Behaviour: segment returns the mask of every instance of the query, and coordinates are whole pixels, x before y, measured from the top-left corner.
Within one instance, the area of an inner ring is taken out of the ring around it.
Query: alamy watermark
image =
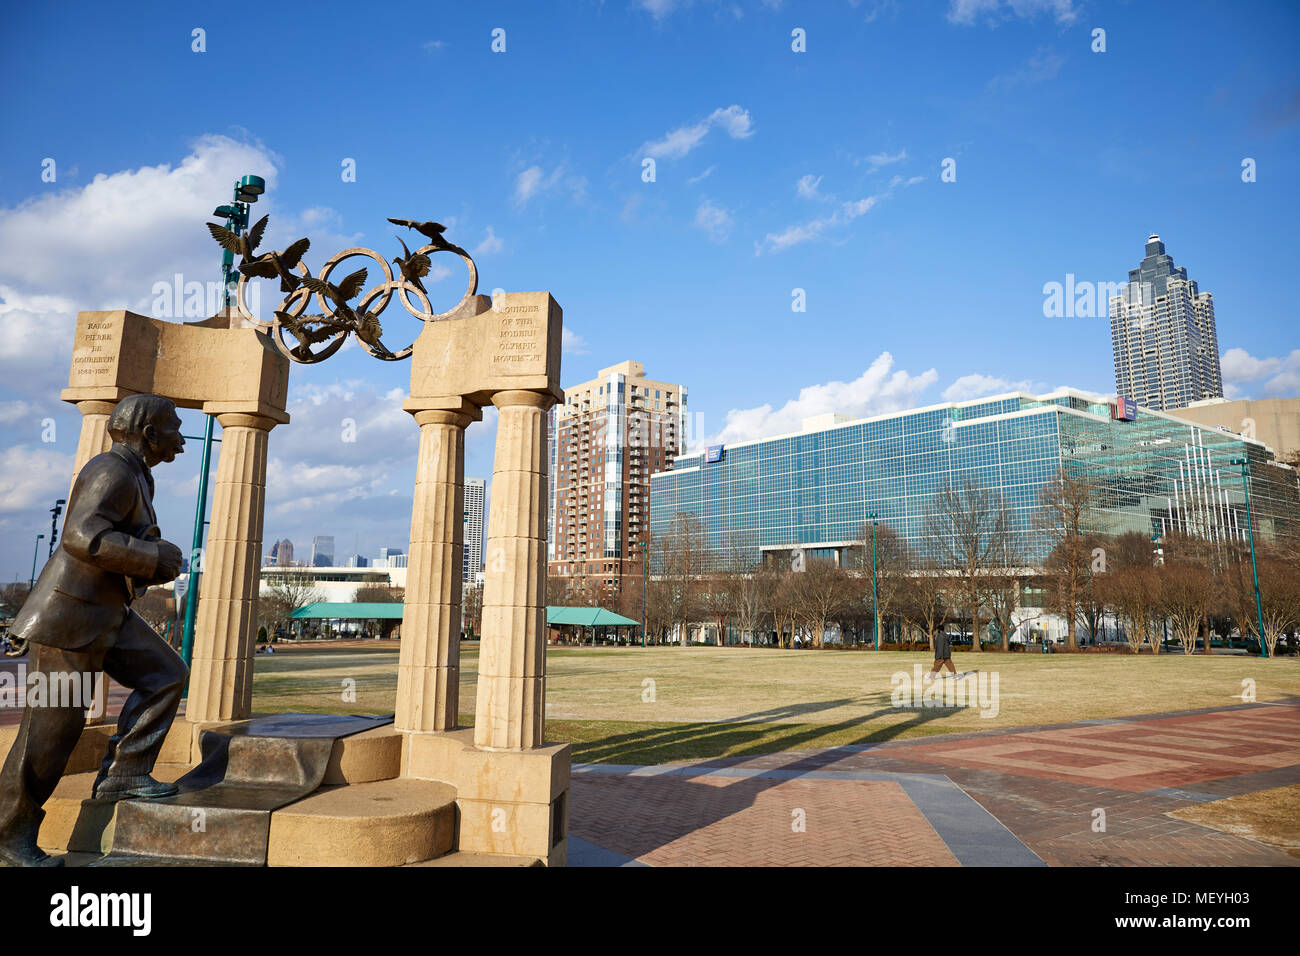
[[[1129,305],[1150,306],[1154,301],[1154,289],[1150,282],[1096,282],[1085,280],[1077,280],[1073,273],[1068,273],[1064,282],[1050,281],[1043,285],[1043,315],[1048,318],[1105,318],[1110,316],[1109,304],[1111,297],[1120,297]]]
[[[0,670],[0,710],[11,708],[32,707],[67,708],[84,709],[88,718],[97,718],[104,713],[104,700],[95,696],[96,673],[92,671],[41,671],[29,672],[26,663],[19,663],[15,673]]]
[[[901,670],[891,675],[891,703],[892,707],[915,709],[945,707],[977,707],[981,718],[995,718],[999,711],[999,673],[995,671],[970,672],[953,678],[936,677],[927,681],[920,664],[915,664],[911,674]]]

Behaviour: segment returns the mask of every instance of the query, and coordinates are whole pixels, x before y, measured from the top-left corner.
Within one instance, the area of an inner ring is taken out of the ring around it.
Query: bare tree
[[[850,553],[850,565],[863,579],[862,599],[866,607],[875,604],[873,613],[878,613],[880,620],[887,620],[899,614],[899,606],[909,581],[908,573],[915,559],[905,539],[887,524],[874,526],[875,538],[873,548],[873,525],[865,522],[859,529]],[[873,620],[873,644],[878,626]],[[873,572],[875,586],[873,595]]]
[[[473,640],[481,634],[483,586],[478,583],[468,584],[463,587],[462,602],[462,614],[465,636],[466,640]]]
[[[800,606],[797,573],[789,570],[772,571],[772,588],[769,599],[771,611],[778,642],[783,647],[790,647],[796,632]],[[789,627],[789,636],[785,635],[787,623]]]
[[[1159,609],[1166,617],[1186,656],[1190,656],[1193,652],[1199,631],[1208,615],[1214,593],[1209,569],[1199,563],[1167,560],[1164,566],[1156,569]]]
[[[942,567],[956,572],[955,582],[970,619],[973,651],[981,651],[980,628],[980,612],[989,602],[990,592],[996,588],[996,573],[1002,569],[1004,557],[1008,549],[1007,538],[1011,533],[1009,513],[1000,493],[967,476],[959,486],[947,485],[937,492],[929,522],[929,530],[940,556],[939,562]]]
[[[810,633],[814,647],[820,648],[824,646],[824,636],[827,625],[853,596],[849,581],[843,570],[827,559],[808,560],[805,571],[793,574],[795,601],[798,617]]]
[[[909,574],[905,596],[901,606],[902,614],[911,625],[926,636],[932,651],[935,636],[949,615],[947,592],[950,586],[950,577],[933,562],[918,561]]]
[[[680,628],[681,644],[685,647],[690,622],[699,612],[701,577],[708,568],[706,530],[702,521],[695,514],[680,512],[673,516],[659,543],[662,563],[661,579],[667,587],[667,598],[671,607],[673,623]]]
[[[1275,656],[1279,638],[1284,634],[1294,632],[1300,625],[1300,576],[1293,565],[1275,554],[1265,552],[1259,564],[1260,606],[1262,610],[1265,640],[1270,658]]]
[[[751,536],[733,532],[730,538],[727,562],[731,579],[731,593],[736,625],[744,641],[745,635],[749,635],[749,643],[752,647],[756,642],[756,634],[765,616],[767,608],[767,592],[770,575],[761,567],[757,549]]]
[[[1057,475],[1042,487],[1039,497],[1040,508],[1037,513],[1036,526],[1052,545],[1045,564],[1051,598],[1050,607],[1064,616],[1067,622],[1067,649],[1074,652],[1078,648],[1076,626],[1084,591],[1088,585],[1093,559],[1088,520],[1098,501],[1099,489],[1089,478],[1058,471]]]
[[[323,596],[316,587],[314,578],[307,574],[295,573],[281,573],[265,595],[259,596],[259,612],[262,603],[267,602],[267,617],[268,631],[272,631],[276,625],[286,623],[292,619],[293,612],[314,603],[321,601]]]

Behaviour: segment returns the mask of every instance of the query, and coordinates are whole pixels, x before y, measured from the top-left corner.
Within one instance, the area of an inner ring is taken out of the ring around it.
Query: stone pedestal
[[[216,416],[222,427],[217,475],[213,487],[212,511],[202,562],[190,686],[186,714],[190,722],[241,719],[251,714],[254,642],[260,574],[268,435],[276,420],[252,414],[227,412]]]
[[[459,647],[462,607],[464,446],[466,426],[482,414],[470,405],[463,411],[436,409],[411,410],[420,428],[419,447],[410,536],[408,569],[399,658],[395,725],[399,730],[416,732],[452,730],[457,726],[459,698]]]
[[[499,413],[485,564],[482,631],[475,723],[475,745],[495,749],[528,749],[542,745],[544,709],[547,455],[546,410],[554,401],[548,394],[524,390],[504,390],[492,396]]]

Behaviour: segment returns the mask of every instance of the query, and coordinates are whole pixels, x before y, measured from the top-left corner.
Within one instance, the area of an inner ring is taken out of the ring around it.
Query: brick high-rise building
[[[1117,394],[1150,409],[1165,410],[1179,408],[1200,401],[1224,396],[1212,293],[1200,291],[1196,282],[1188,278],[1186,267],[1176,267],[1159,236],[1152,233],[1145,246],[1145,255],[1137,268],[1129,271],[1129,281],[1122,293],[1109,299]]]
[[[687,422],[687,387],[648,379],[640,362],[626,361],[600,371],[596,379],[565,389],[565,401],[551,411],[550,509],[548,554],[550,575],[572,579],[570,583],[587,592],[587,600],[607,606],[621,603],[630,609],[633,590],[639,607],[642,542],[648,543],[649,513],[649,475],[672,468],[673,457],[684,453]]]

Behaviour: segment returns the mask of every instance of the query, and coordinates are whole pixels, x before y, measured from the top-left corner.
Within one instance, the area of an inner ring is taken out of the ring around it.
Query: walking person
[[[935,658],[931,669],[926,676],[927,680],[934,679],[945,665],[951,673],[956,678],[957,673],[952,660],[951,641],[949,634],[945,631],[939,631],[934,638],[934,650]]]

